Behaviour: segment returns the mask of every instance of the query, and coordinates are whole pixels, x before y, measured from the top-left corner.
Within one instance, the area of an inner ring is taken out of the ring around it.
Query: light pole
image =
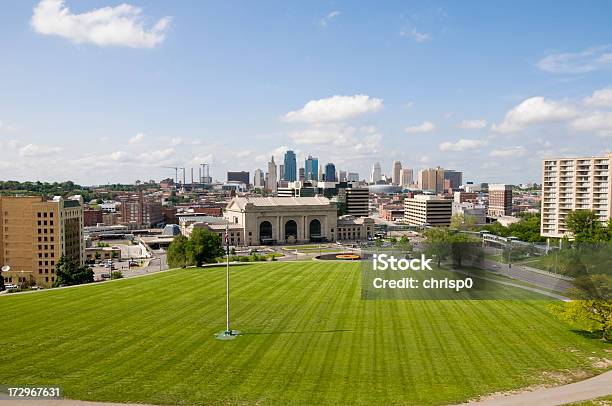
[[[226,328],[222,333],[217,334],[216,338],[220,340],[230,340],[234,339],[238,336],[239,332],[235,330],[231,330],[230,325],[230,281],[229,258],[230,251],[229,240],[229,226],[226,226],[225,234],[226,256]]]

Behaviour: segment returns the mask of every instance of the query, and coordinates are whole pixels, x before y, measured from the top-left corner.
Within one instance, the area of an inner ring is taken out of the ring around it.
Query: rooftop
[[[248,203],[258,207],[294,206],[329,206],[331,202],[327,198],[320,196],[313,197],[235,197],[229,205],[236,204],[242,211]]]

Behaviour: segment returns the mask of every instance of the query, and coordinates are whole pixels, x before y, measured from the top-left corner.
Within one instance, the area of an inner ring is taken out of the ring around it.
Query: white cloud
[[[135,144],[139,143],[143,141],[145,137],[145,134],[143,133],[137,133],[135,136],[129,139],[129,144]]]
[[[470,139],[461,139],[456,142],[444,142],[439,145],[439,149],[442,151],[449,151],[458,152],[477,149],[482,147],[482,146],[486,145],[486,141],[482,140]]]
[[[504,149],[499,149],[493,150],[488,154],[492,157],[504,158],[509,157],[521,157],[527,154],[527,150],[522,146],[518,146],[510,148]]]
[[[599,70],[612,68],[612,44],[600,46],[591,47],[579,52],[569,53],[553,53],[548,55],[539,61],[536,65],[539,69],[552,73],[571,74],[577,74],[586,73]]]
[[[575,119],[571,123],[571,127],[577,131],[590,132],[595,132],[601,136],[612,136],[612,112],[593,111],[595,112],[586,113]]]
[[[170,145],[175,146],[180,145],[184,142],[182,138],[180,137],[172,137],[170,141]]]
[[[0,120],[0,132],[12,132],[16,130],[16,128],[6,123],[5,123]]]
[[[336,11],[332,11],[325,16],[320,19],[319,21],[319,25],[323,27],[327,26],[327,25],[340,15],[340,11],[334,10]]]
[[[165,149],[159,150],[141,153],[138,157],[141,160],[148,163],[152,163],[161,161],[165,160],[176,153],[174,148],[167,148]]]
[[[251,156],[251,151],[249,150],[243,150],[245,151],[238,152],[236,155],[237,158],[244,158],[249,156],[250,154]]]
[[[312,123],[341,121],[361,115],[366,113],[379,111],[383,106],[383,99],[371,98],[367,95],[362,95],[344,96],[336,95],[331,97],[317,100],[312,100],[305,104],[303,108],[298,110],[287,113],[284,117],[285,121],[292,122],[307,122]]]
[[[317,126],[315,127],[293,132],[289,134],[290,138],[298,145],[326,145],[340,147],[348,146],[355,143],[356,128],[348,126],[338,125],[331,125],[327,126]]]
[[[591,96],[584,98],[583,101],[586,105],[598,107],[612,107],[612,87],[608,88],[600,89],[594,91]]]
[[[460,122],[457,126],[462,129],[481,129],[487,126],[487,121],[483,119],[477,119],[475,120],[464,120]]]
[[[503,122],[498,125],[493,125],[491,130],[504,133],[521,131],[530,125],[565,121],[574,117],[578,114],[572,107],[560,102],[548,100],[540,96],[536,96],[525,100],[510,110],[505,116]]]
[[[101,46],[120,46],[136,48],[152,48],[163,42],[170,20],[169,16],[160,19],[150,28],[146,28],[142,9],[125,3],[114,7],[103,7],[79,14],[73,14],[63,0],[43,0],[34,8],[30,23],[36,32],[46,35],[56,35],[70,40],[75,43],[89,43]]]
[[[126,152],[122,151],[115,151],[108,155],[108,159],[112,161],[118,161],[125,160],[128,156],[128,154]]]
[[[416,133],[426,133],[434,131],[436,127],[435,126],[434,124],[428,121],[425,121],[419,125],[405,128],[404,132],[413,134]]]
[[[431,34],[423,32],[419,32],[416,28],[411,29],[413,30],[407,31],[402,31],[401,30],[400,35],[404,37],[408,37],[414,39],[415,41],[420,43],[428,41],[432,39],[432,38]]]
[[[60,152],[63,148],[44,145],[33,144],[31,143],[26,145],[19,149],[19,155],[22,157],[44,157],[54,155]]]

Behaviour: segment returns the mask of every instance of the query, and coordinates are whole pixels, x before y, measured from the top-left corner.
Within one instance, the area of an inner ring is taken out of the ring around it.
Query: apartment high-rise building
[[[273,157],[272,155],[271,160],[268,164],[268,170],[266,182],[267,182],[266,187],[269,190],[273,193],[277,191],[277,167],[274,161],[274,155]]]
[[[435,168],[430,168],[420,171],[419,176],[419,183],[422,190],[427,191],[438,194],[443,192],[444,188],[444,169],[439,167]]]
[[[495,217],[508,216],[512,215],[512,186],[504,184],[489,184],[489,194],[488,215],[491,217]]]
[[[566,223],[566,217],[569,212],[575,210],[593,210],[603,224],[611,218],[612,208],[612,154],[598,157],[572,158],[557,158],[543,160],[542,198],[541,217],[541,236],[560,238],[566,236],[570,237]]]
[[[317,181],[319,178],[319,167],[318,158],[309,155],[305,162],[305,181]]]
[[[401,177],[402,165],[400,161],[395,160],[392,164],[392,184],[395,185],[401,185]]]
[[[284,175],[281,179],[286,181],[293,182],[297,180],[297,162],[295,153],[291,150],[287,150],[285,154],[284,159]]]
[[[338,190],[338,202],[345,205],[346,209],[346,214],[358,217],[367,217],[369,214],[369,192],[368,188],[343,188]]]
[[[450,222],[452,214],[452,205],[453,201],[436,196],[430,195],[418,195],[413,198],[404,199],[404,219],[409,225],[420,226],[450,226]]]
[[[381,180],[382,178],[382,172],[381,167],[379,162],[375,162],[373,166],[370,178],[371,183],[375,184]]]
[[[457,189],[462,185],[463,179],[463,174],[461,171],[449,170],[444,170],[444,180],[448,181],[449,187],[453,189]]]
[[[17,284],[28,282],[44,287],[51,287],[56,279],[55,266],[61,257],[72,260],[80,266],[84,264],[83,201],[81,196],[76,196],[66,199],[58,196],[46,201],[43,197],[14,197],[0,196],[0,266],[8,265],[11,270],[2,273],[6,283]]]
[[[413,173],[413,169],[407,168],[403,168],[401,171],[400,181],[400,185],[403,187],[407,187],[412,184],[414,183]]]
[[[153,227],[163,222],[162,204],[158,195],[144,195],[141,190],[138,194],[128,195],[122,195],[117,198],[121,203],[120,209],[121,217],[121,223],[129,226],[133,228],[144,227]]]
[[[265,186],[265,177],[264,172],[260,169],[256,169],[254,172],[254,176],[253,183],[255,188],[264,188]]]
[[[323,179],[327,182],[335,182],[337,181],[336,176],[336,169],[334,164],[332,163],[328,163],[325,167],[325,179]]]

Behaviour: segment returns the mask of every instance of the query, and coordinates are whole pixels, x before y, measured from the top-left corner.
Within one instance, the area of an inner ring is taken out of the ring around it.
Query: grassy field
[[[435,404],[460,402],[487,393],[543,382],[547,371],[585,370],[593,373],[592,360],[608,356],[606,344],[579,332],[549,315],[545,301],[361,301],[359,265],[354,263],[275,263],[248,264],[232,269],[234,327],[245,334],[232,341],[217,341],[212,337],[224,328],[224,268],[180,270],[90,286],[0,297],[0,341],[0,382],[6,384],[63,385],[66,397],[89,400],[169,404]]]

